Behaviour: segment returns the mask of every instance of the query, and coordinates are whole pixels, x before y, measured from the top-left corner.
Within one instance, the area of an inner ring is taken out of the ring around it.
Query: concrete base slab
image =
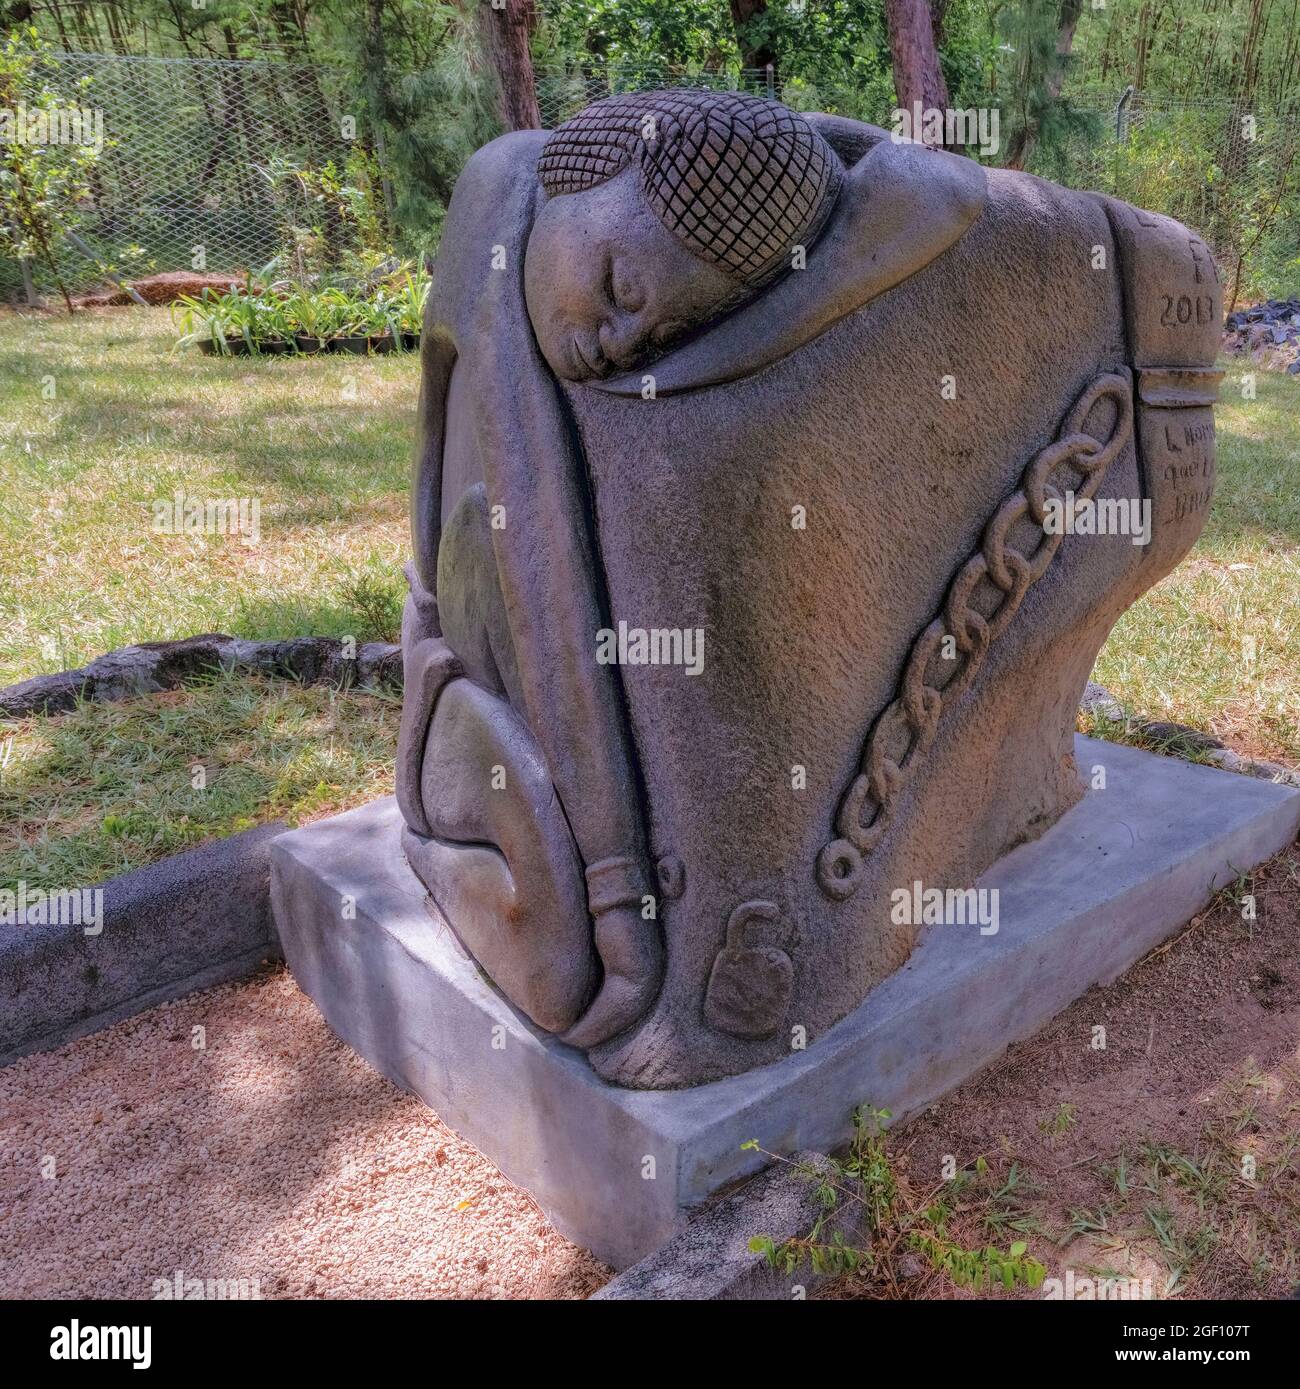
[[[823,1036],[778,1064],[686,1091],[640,1092],[613,1087],[595,1075],[582,1054],[537,1031],[506,1002],[459,945],[401,856],[396,804],[388,799],[281,836],[272,845],[272,897],[275,922],[290,969],[337,1033],[394,1082],[417,1094],[539,1202],[558,1229],[620,1270],[658,1249],[682,1227],[686,1210],[762,1165],[761,1155],[740,1148],[751,1137],[773,1152],[829,1151],[848,1140],[852,1108],[867,1101],[903,1119],[919,1111],[1037,1029],[1095,983],[1110,981],[1189,920],[1217,890],[1293,841],[1300,826],[1300,792],[1117,745],[1080,738],[1077,748],[1080,769],[1105,768],[1105,789],[1090,793],[1043,837],[1006,855],[977,885],[999,890],[999,931],[981,936],[978,926],[931,927],[908,963]]]

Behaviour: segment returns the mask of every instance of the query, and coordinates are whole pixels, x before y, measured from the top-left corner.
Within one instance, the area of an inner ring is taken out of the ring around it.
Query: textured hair
[[[675,89],[657,92],[616,94],[591,105],[550,134],[538,162],[538,176],[548,196],[584,191],[611,179],[631,164],[638,164],[646,198],[662,222],[694,254],[753,288],[771,278],[787,263],[792,246],[810,243],[824,224],[840,186],[842,166],[827,144],[801,116],[774,102],[741,93]]]

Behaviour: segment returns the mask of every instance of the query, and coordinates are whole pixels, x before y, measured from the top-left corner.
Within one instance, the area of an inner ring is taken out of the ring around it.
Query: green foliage
[[[1067,1102],[1062,1102],[1054,1112],[1040,1120],[1039,1125],[1040,1131],[1049,1136],[1054,1137],[1061,1136],[1077,1123],[1077,1106]]]
[[[737,55],[728,7],[713,0],[566,0],[547,5],[534,48],[542,63],[613,64],[651,76],[666,66],[715,68],[728,61],[736,63]]]
[[[1062,151],[1075,137],[1096,137],[1098,125],[1095,115],[1077,110],[1061,90],[1073,60],[1058,51],[1059,0],[1021,0],[1019,4],[1006,6],[998,12],[999,53],[1007,56],[1009,81],[1003,82],[1000,95],[1003,152],[1019,168],[1018,152],[1032,144],[1048,152]]]
[[[789,1164],[813,1184],[821,1211],[808,1235],[778,1243],[764,1234],[751,1237],[748,1248],[786,1275],[794,1274],[806,1261],[817,1274],[846,1274],[862,1268],[884,1273],[899,1248],[913,1250],[956,1285],[978,1290],[992,1286],[1037,1288],[1045,1278],[1046,1268],[1028,1254],[1027,1242],[1016,1240],[1004,1251],[993,1245],[967,1249],[951,1237],[947,1227],[953,1213],[952,1199],[970,1182],[988,1179],[988,1162],[980,1155],[972,1172],[958,1172],[943,1195],[937,1192],[921,1202],[915,1200],[897,1174],[885,1146],[884,1133],[892,1114],[866,1105],[853,1112],[853,1135],[845,1158],[826,1158],[824,1168],[804,1163]],[[844,1202],[863,1206],[863,1223],[871,1242],[861,1247],[849,1243],[839,1229],[826,1234],[826,1228]],[[1006,1215],[1002,1204],[1015,1182],[1015,1170],[1005,1186],[992,1197],[999,1215]],[[778,1161],[787,1161],[750,1139],[741,1148],[759,1151]]]
[[[429,276],[405,264],[374,285],[353,284],[349,289],[337,284],[313,289],[294,282],[262,283],[218,293],[206,287],[199,296],[181,296],[171,308],[177,335],[175,350],[211,343],[219,356],[238,351],[257,355],[269,349],[296,352],[303,350],[298,338],[328,341],[351,336],[370,338],[371,348],[402,346],[403,335],[419,334],[430,285]]]
[[[1287,162],[1288,134],[1297,131],[1296,54],[1285,0],[1216,0],[1211,4],[1081,6],[1071,56],[1062,64],[1057,52],[1060,0],[951,0],[939,7],[939,53],[952,107],[995,107],[1001,118],[1002,158],[1078,187],[1095,187],[1187,221],[1207,236],[1242,296],[1294,293],[1300,283],[1300,175]],[[284,206],[244,220],[243,230],[267,256],[279,221],[283,251],[297,278],[374,264],[390,253],[421,259],[435,251],[456,177],[471,153],[498,132],[474,8],[439,0],[316,0],[311,6],[284,6],[276,0],[210,0],[200,9],[166,0],[87,0],[67,15],[38,7],[35,22],[42,37],[78,51],[281,61],[300,64],[293,81],[270,79],[249,106],[246,123],[281,150]],[[685,82],[766,90],[766,74],[740,73],[741,50],[728,6],[720,0],[543,0],[532,42],[543,120],[551,125],[605,92]],[[745,46],[774,52],[777,91],[795,109],[826,111],[887,125],[896,100],[883,0],[771,0],[745,27]],[[182,196],[186,177],[217,197],[240,197],[244,123],[234,121],[211,184],[189,165],[170,194]],[[124,233],[162,265],[177,265],[186,245],[165,220]],[[143,89],[121,112],[124,144],[157,127],[166,114]],[[1128,144],[1113,140],[1113,105],[1130,82],[1141,87]],[[1261,143],[1244,146],[1227,132],[1238,111],[1259,115]],[[220,77],[219,105],[229,108],[239,82]],[[356,137],[336,138],[344,113],[356,118]],[[211,85],[193,99],[200,118],[213,100]],[[323,148],[349,150],[328,163]],[[1142,92],[1155,119],[1141,119]]]
[[[100,156],[102,144],[60,143],[56,130],[58,114],[76,103],[68,103],[48,82],[46,48],[34,28],[12,30],[0,46],[0,107],[14,122],[20,109],[46,125],[49,138],[39,143],[26,139],[27,131],[16,131],[0,143],[0,249],[18,259],[41,260],[63,293],[69,312],[73,308],[59,272],[59,257],[67,235],[79,222],[78,202],[87,195],[89,174]],[[87,84],[82,82],[78,92],[84,94]]]
[[[340,601],[357,617],[356,639],[360,642],[372,641],[395,642],[399,639],[403,606],[406,594],[406,586],[400,574],[395,574],[390,567],[373,564],[354,573],[341,584],[339,592]]]

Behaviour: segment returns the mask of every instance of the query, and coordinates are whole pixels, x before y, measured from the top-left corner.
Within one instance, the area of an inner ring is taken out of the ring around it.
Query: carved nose
[[[616,326],[605,320],[601,325],[598,336],[602,352],[618,369],[625,370],[633,366],[643,347],[644,335],[638,325]]]

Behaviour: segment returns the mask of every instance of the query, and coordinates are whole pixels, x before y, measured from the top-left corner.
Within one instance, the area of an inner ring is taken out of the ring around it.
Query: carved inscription
[[[1143,405],[1139,411],[1139,436],[1153,504],[1154,535],[1157,547],[1179,543],[1178,537],[1199,525],[1212,500],[1215,480],[1215,438],[1211,407],[1162,408]]]
[[[1214,295],[1176,295],[1163,294],[1162,299],[1161,325],[1167,327],[1197,326],[1203,327],[1214,322],[1216,315]]]

